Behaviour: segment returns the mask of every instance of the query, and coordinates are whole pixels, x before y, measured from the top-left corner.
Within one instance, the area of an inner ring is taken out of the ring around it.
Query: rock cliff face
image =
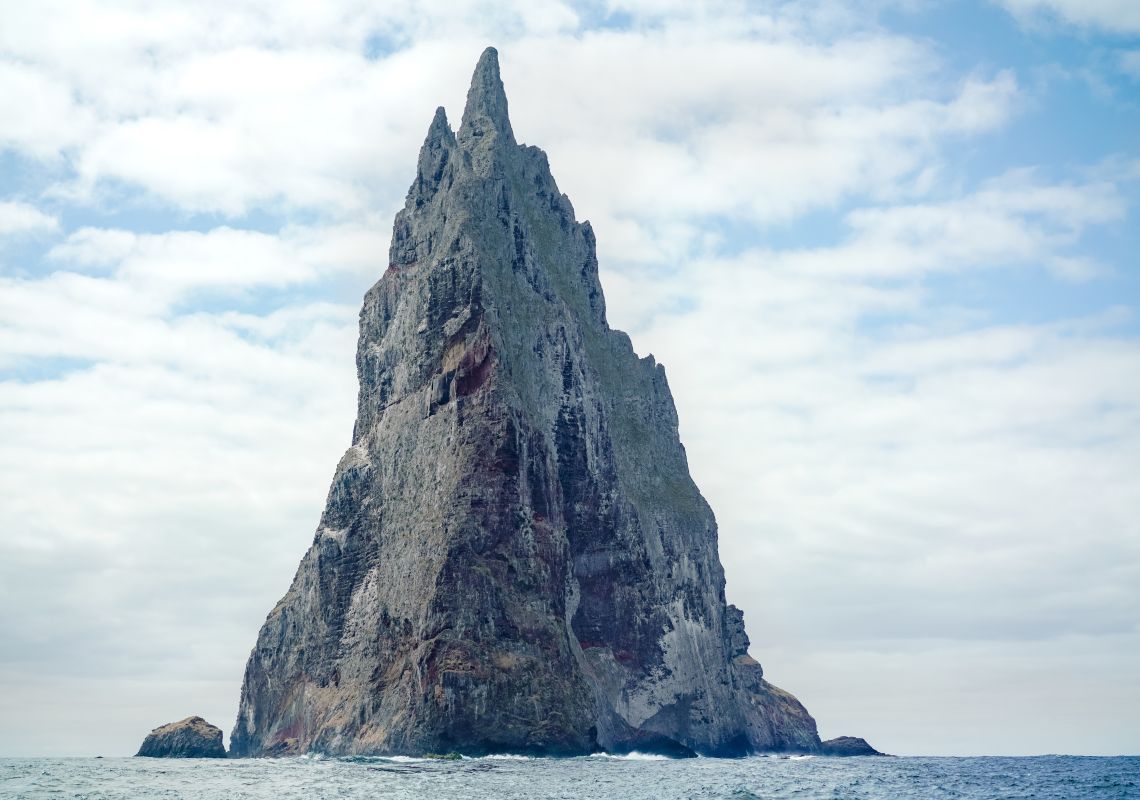
[[[626,334],[608,327],[590,224],[576,222],[570,202],[557,188],[542,150],[515,143],[494,49],[480,58],[457,135],[440,108],[430,126],[405,207],[396,217],[388,269],[363,300],[357,360],[360,388],[353,442],[337,467],[323,517],[288,593],[269,614],[248,662],[231,749],[235,755],[490,752],[577,754],[599,750],[736,755],[756,751],[814,751],[819,745],[815,722],[796,698],[764,681],[762,667],[750,657],[741,611],[726,603],[713,514],[690,477],[664,369],[650,356],[638,359]]]
[[[223,732],[200,717],[194,716],[155,728],[144,740],[137,755],[141,757],[179,758],[225,758],[226,754],[223,743]]]

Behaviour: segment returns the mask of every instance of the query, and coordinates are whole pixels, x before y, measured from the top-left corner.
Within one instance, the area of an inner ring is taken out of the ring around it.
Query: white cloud
[[[1119,60],[1120,68],[1130,77],[1140,81],[1140,50],[1130,50],[1119,52]]]
[[[49,253],[49,258],[69,262],[76,267],[93,268],[106,268],[113,267],[132,253],[139,237],[135,233],[125,230],[89,228],[80,228],[68,236],[66,240],[55,246]]]
[[[493,7],[483,2],[363,3],[353,0],[323,5],[317,14],[306,3],[199,3],[192,13],[174,4],[145,7],[129,2],[47,2],[7,9],[0,39],[0,89],[10,101],[0,113],[0,144],[39,159],[66,157],[77,174],[53,191],[63,199],[97,202],[103,189],[124,182],[190,211],[240,216],[255,206],[276,202],[287,208],[304,207],[331,216],[392,203],[408,182],[411,166],[390,156],[417,146],[442,95],[461,100],[463,80],[488,37],[554,34],[574,24],[577,16],[562,2],[519,2]],[[379,61],[366,58],[369,40],[391,40],[397,50]]]
[[[136,234],[126,230],[81,228],[49,252],[48,258],[56,263],[74,268],[113,272],[122,282],[121,287],[146,294],[157,309],[193,290],[236,290],[257,287],[280,287],[311,282],[322,277],[327,279],[339,273],[377,277],[386,265],[386,253],[389,236],[370,224],[361,223],[319,227],[291,226],[275,234],[221,227],[206,232],[175,231],[159,234]]]
[[[934,64],[909,42],[886,37],[826,46],[791,41],[719,43],[713,48],[666,33],[643,38],[599,35],[580,44],[542,42],[513,49],[504,71],[530,59],[510,85],[516,134],[539,141],[548,152],[561,188],[590,213],[606,258],[651,262],[676,254],[679,235],[713,215],[760,225],[785,222],[807,212],[835,206],[859,191],[890,198],[929,185],[916,179],[946,138],[992,129],[1005,123],[1017,105],[1017,80],[1008,72],[947,87],[923,86],[922,79]],[[915,98],[916,82],[929,91]]]
[[[991,82],[974,76],[965,82],[960,93],[946,109],[946,124],[949,129],[964,133],[976,133],[995,129],[1007,122],[1011,115],[1018,92],[1016,77],[1010,70],[1001,71]]]
[[[1119,34],[1132,34],[1140,32],[1140,6],[1131,0],[999,0],[1012,14],[1021,20],[1032,23],[1053,19],[1084,28],[1092,28]]]
[[[973,643],[939,640],[877,642],[856,648],[847,642],[818,649],[806,648],[794,641],[772,653],[802,688],[801,693],[836,711],[820,723],[820,734],[828,737],[857,731],[871,742],[901,755],[989,755],[995,750],[985,733],[1008,720],[1040,720],[1045,708],[1051,720],[1064,720],[1064,726],[1080,725],[1089,709],[1096,709],[1096,720],[1082,746],[1071,746],[1070,752],[1092,755],[1129,752],[1135,708],[1140,701],[1140,683],[1132,666],[1140,640],[1135,634],[1118,636],[1067,636],[1046,642],[996,641]],[[1046,722],[1024,727],[1006,741],[1005,752],[1036,756],[1056,750],[1057,725]]]
[[[0,700],[5,752],[59,750],[57,729],[92,731],[100,694],[125,711],[97,731],[107,754],[131,750],[148,726],[195,711],[228,728],[248,647],[311,537],[331,471],[350,434],[354,405],[353,352],[359,295],[384,270],[391,220],[413,174],[415,154],[436,104],[445,104],[457,125],[471,65],[486,42],[498,43],[517,136],[548,149],[556,177],[597,231],[612,322],[667,364],[695,477],[718,513],[730,600],[745,607],[756,656],[818,715],[824,733],[866,734],[886,750],[970,751],[988,710],[1010,707],[1023,716],[990,734],[986,750],[1041,728],[1032,702],[1080,669],[1112,683],[1125,705],[1137,690],[1113,665],[1135,657],[1138,493],[1140,364],[1133,308],[1037,323],[992,319],[993,309],[939,294],[933,281],[1015,268],[1043,284],[1113,275],[1084,244],[1092,233],[1127,219],[1132,160],[1106,161],[1075,182],[1020,168],[978,184],[955,147],[1001,130],[1024,106],[1018,76],[1000,66],[958,75],[933,42],[889,33],[857,7],[826,1],[777,6],[611,3],[634,18],[630,30],[580,30],[576,22],[605,11],[556,2],[238,3],[211,0],[194,6],[43,2],[6,8],[0,44],[0,147],[49,165],[55,185],[38,187],[87,226],[69,229],[36,270],[0,283],[0,606],[22,610],[0,622]],[[1103,743],[1103,691],[1067,705],[1077,722],[1054,749]],[[0,222],[50,232],[56,219],[10,197]],[[924,703],[947,727],[934,735],[907,709]],[[789,224],[811,224],[826,216],[808,243],[788,244]],[[247,213],[285,220],[276,232],[243,229]],[[177,230],[189,214],[206,214],[210,230]],[[1031,686],[1019,694],[1018,676],[1038,664]]]
[[[862,693],[894,697],[895,664],[927,664],[917,643],[924,639],[960,656],[922,677],[936,718],[948,712],[939,697],[952,696],[958,712],[982,719],[997,705],[1019,702],[1016,681],[992,683],[995,652],[1022,653],[1030,643],[1055,659],[1041,669],[1043,683],[1068,679],[1065,637],[1126,636],[1140,611],[1133,587],[1140,578],[1140,539],[1132,535],[1140,504],[1134,478],[1140,468],[1140,344],[1093,322],[1069,325],[962,325],[910,287],[874,293],[861,281],[778,270],[749,257],[735,263],[706,264],[676,277],[698,304],[692,312],[658,317],[634,339],[643,350],[649,346],[669,370],[693,475],[717,512],[730,599],[746,609],[755,649],[773,680],[798,689],[832,735],[861,730],[886,750],[904,752],[1032,752],[1041,740],[1029,732],[997,742],[962,741],[957,721],[945,723],[913,740],[903,732],[921,725],[861,707],[855,714],[826,685],[826,675],[848,662],[836,655],[878,638],[896,641],[857,672]],[[859,320],[885,316],[892,321],[886,340],[861,330]],[[955,691],[939,696],[938,685],[958,669],[971,670]],[[620,293],[610,293],[610,304],[619,325],[625,307]],[[1115,658],[1127,658],[1135,638],[1114,647]],[[837,724],[864,719],[863,728],[837,729]],[[830,719],[829,696],[844,710]]]
[[[489,18],[480,4],[454,10],[430,5],[415,19],[400,5],[381,11],[345,2],[307,29],[291,6],[262,21],[255,5],[225,12],[209,4],[193,20],[175,8],[144,14],[128,6],[59,12],[47,26],[48,4],[16,14],[0,35],[0,45],[23,59],[19,74],[42,85],[25,93],[57,98],[38,111],[42,121],[13,120],[11,146],[38,155],[67,153],[76,174],[53,189],[62,199],[94,203],[123,182],[191,212],[215,212],[238,218],[254,207],[304,208],[335,217],[379,207],[391,208],[404,191],[411,169],[397,154],[415,149],[440,99],[458,122],[467,73],[496,15],[512,43],[502,56],[520,136],[542,142],[572,184],[573,196],[610,220],[641,208],[642,216],[732,213],[768,222],[834,203],[868,181],[885,191],[908,177],[937,138],[949,132],[976,133],[1002,124],[1015,106],[1018,87],[1011,73],[972,78],[960,86],[940,85],[938,58],[914,41],[880,32],[826,41],[782,15],[710,13],[631,31],[573,31],[574,14],[560,4],[519,4]],[[368,31],[398,31],[403,24],[433,31],[378,61],[364,56]],[[605,164],[619,178],[600,187],[587,182],[585,164]],[[453,24],[465,31],[458,41],[439,38]],[[352,34],[327,20],[354,21]],[[770,188],[760,195],[752,189],[760,180]],[[627,188],[611,199],[614,185]]]
[[[852,235],[840,246],[798,250],[790,249],[770,255],[773,262],[785,270],[824,274],[898,278],[936,272],[1030,264],[1050,266],[1058,276],[1071,280],[1085,280],[1097,274],[1100,269],[1093,261],[1073,255],[1068,249],[1079,243],[1081,234],[1086,228],[1123,218],[1127,204],[1114,183],[1098,180],[1083,184],[1044,184],[1029,171],[1019,170],[988,182],[978,192],[946,201],[853,210],[845,219]]]
[[[0,58],[0,95],[6,99],[0,107],[0,149],[11,148],[37,159],[56,159],[65,148],[77,145],[90,133],[94,121],[91,112],[77,104],[68,83],[50,75],[47,71],[21,63]]]
[[[24,234],[55,231],[59,226],[58,221],[55,217],[44,212],[33,205],[24,202],[14,201],[0,201],[0,237]]]

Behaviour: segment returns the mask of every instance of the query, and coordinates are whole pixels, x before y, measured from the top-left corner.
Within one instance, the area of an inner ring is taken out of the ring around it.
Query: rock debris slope
[[[543,150],[515,143],[495,50],[487,49],[477,64],[459,132],[453,133],[441,107],[430,125],[404,209],[396,216],[388,269],[363,300],[357,358],[360,389],[352,444],[337,466],[324,515],[290,589],[269,615],[248,662],[231,749],[234,755],[298,754],[489,753],[579,754],[600,750],[735,755],[758,751],[814,751],[819,745],[815,722],[796,698],[764,681],[761,666],[750,657],[741,611],[726,603],[714,515],[690,477],[664,369],[650,356],[638,359],[626,334],[608,327],[590,224],[576,222],[570,202],[556,187]]]

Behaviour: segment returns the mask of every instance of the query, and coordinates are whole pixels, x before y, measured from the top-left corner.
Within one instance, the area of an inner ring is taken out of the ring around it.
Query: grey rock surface
[[[235,755],[486,753],[578,754],[601,750],[737,755],[758,751],[814,752],[819,745],[815,722],[796,698],[770,684],[749,652],[741,611],[726,603],[714,515],[690,477],[665,370],[650,356],[638,358],[627,335],[608,327],[591,226],[577,222],[569,199],[557,189],[543,150],[515,143],[495,50],[488,49],[477,64],[459,132],[453,133],[441,107],[430,125],[405,206],[396,216],[388,269],[363,300],[357,360],[360,389],[352,444],[338,464],[317,533],[286,595],[269,614],[248,662],[231,747]]]
[[[192,716],[177,722],[172,722],[154,729],[144,740],[137,755],[143,757],[182,758],[225,758],[226,754],[223,743],[223,732],[200,717]]]
[[[831,756],[882,756],[887,755],[876,750],[863,739],[858,737],[843,736],[824,741],[820,745],[820,754]]]

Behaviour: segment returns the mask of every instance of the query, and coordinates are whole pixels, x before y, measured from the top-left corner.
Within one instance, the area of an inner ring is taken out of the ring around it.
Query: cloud
[[[48,260],[73,269],[112,272],[121,282],[118,286],[146,294],[151,303],[166,304],[195,291],[232,291],[263,287],[285,287],[345,273],[374,277],[383,271],[389,235],[364,222],[334,226],[290,226],[275,234],[221,227],[206,232],[172,231],[160,234],[140,234],[118,229],[81,228],[48,252]]]
[[[1140,80],[1140,50],[1129,50],[1118,53],[1120,69],[1133,79]]]
[[[442,102],[457,125],[472,62],[488,40],[499,45],[516,134],[547,149],[559,184],[597,231],[611,321],[666,363],[694,476],[717,511],[730,600],[744,607],[757,657],[819,716],[824,732],[866,734],[887,750],[995,751],[1104,748],[1108,726],[1125,742],[1130,728],[1102,705],[1114,690],[1124,708],[1138,687],[1115,666],[1136,658],[1138,465],[1140,363],[1125,255],[1135,210],[1133,155],[1098,153],[1025,168],[1041,151],[1007,139],[1032,110],[1007,59],[961,71],[936,41],[895,32],[861,4],[531,3],[214,2],[194,6],[44,1],[6,9],[0,44],[0,146],[27,185],[0,190],[0,228],[54,236],[12,251],[22,270],[0,280],[0,604],[20,611],[0,618],[0,714],[11,723],[3,752],[59,752],[66,728],[71,752],[130,752],[148,727],[196,711],[227,728],[251,639],[308,545],[332,470],[350,435],[356,394],[352,359],[360,295],[384,270],[392,215],[402,202],[432,110]],[[1064,700],[1077,722],[1047,740],[1034,707],[1077,673],[1110,687]],[[1006,315],[987,294],[1012,274],[1028,286],[1024,307]],[[1036,293],[1085,292],[1083,305],[1036,311]],[[945,287],[966,278],[981,289],[964,297]],[[990,726],[994,707],[1020,715]]]
[[[458,43],[441,41],[438,31],[374,60],[365,51],[366,32],[464,19],[462,8],[449,15],[431,5],[414,21],[398,5],[382,12],[347,3],[330,9],[326,21],[306,30],[289,7],[259,27],[250,17],[251,9],[225,13],[209,4],[193,21],[174,8],[146,15],[125,6],[111,12],[73,11],[45,27],[31,10],[15,15],[0,43],[18,57],[27,94],[59,98],[41,106],[41,123],[19,122],[11,146],[37,156],[66,154],[74,172],[51,190],[58,199],[97,205],[123,184],[192,213],[217,213],[237,219],[258,207],[315,212],[337,219],[377,207],[394,209],[409,180],[408,166],[394,154],[415,150],[441,98],[458,119],[469,65],[481,46],[482,6],[466,18],[473,26]],[[668,19],[650,29],[574,31],[572,12],[552,3],[501,11],[511,46],[503,52],[517,130],[548,147],[563,176],[586,176],[585,164],[604,164],[622,179],[600,187],[578,177],[572,195],[598,209],[595,216],[618,219],[628,207],[677,220],[693,215],[729,213],[769,222],[835,203],[868,181],[887,191],[906,178],[945,132],[973,134],[1001,125],[1014,110],[1019,88],[1012,73],[970,77],[963,85],[942,85],[937,57],[910,39],[878,32],[829,41],[780,14],[703,14],[694,19]],[[353,20],[357,33],[326,24],[328,19]],[[116,19],[121,32],[107,30],[107,19]],[[770,190],[752,191],[762,179]]]
[[[858,191],[888,197],[916,190],[918,176],[948,138],[979,133],[1001,126],[1016,111],[1018,92],[1015,76],[1005,71],[987,79],[974,76],[955,86],[925,85],[924,78],[935,64],[908,41],[882,37],[826,46],[790,41],[731,41],[709,48],[667,32],[643,38],[599,35],[580,44],[547,43],[518,49],[512,59],[533,59],[534,66],[517,70],[523,80],[510,83],[516,130],[523,139],[533,136],[548,150],[560,187],[585,209],[598,230],[605,257],[650,263],[680,256],[694,242],[684,235],[710,216],[769,226],[839,204]],[[913,98],[916,81],[928,92]],[[568,64],[568,69],[543,68],[543,64]]]
[[[899,278],[938,272],[1028,264],[1045,265],[1060,277],[1076,281],[1090,279],[1101,270],[1093,261],[1065,252],[1080,242],[1080,234],[1088,228],[1123,218],[1127,205],[1116,184],[1107,181],[1045,185],[1030,171],[1018,170],[987,182],[980,190],[969,195],[945,201],[855,209],[844,219],[852,234],[839,246],[797,250],[788,248],[770,256],[782,270],[888,278]]]
[[[0,62],[0,94],[6,98],[0,112],[0,149],[13,149],[37,159],[48,160],[58,159],[64,149],[78,145],[90,131],[94,121],[91,111],[76,104],[69,84],[36,67],[3,58]]]
[[[349,306],[319,303],[276,311],[264,318],[260,329],[243,314],[186,313],[168,319],[155,315],[153,297],[118,282],[67,273],[59,273],[40,281],[1,281],[0,317],[6,340],[0,354],[0,364],[14,370],[30,358],[109,362],[121,365],[168,365],[199,376],[233,377],[233,372],[273,382],[307,381],[312,378],[305,363],[276,347],[267,349],[264,342],[250,341],[245,334],[251,332],[263,335],[281,322],[273,314],[283,314],[316,327],[323,334],[322,324],[335,324],[338,329],[352,331],[356,310]],[[289,330],[291,338],[296,339],[304,328]],[[347,335],[348,350],[352,352],[352,335]]]
[[[1093,708],[1097,717],[1083,745],[1071,748],[1087,754],[1129,753],[1134,709],[1140,700],[1140,682],[1130,667],[1140,642],[1136,634],[1117,636],[1069,636],[1042,642],[987,642],[974,644],[940,640],[896,641],[855,648],[848,642],[816,650],[793,643],[772,653],[816,703],[835,709],[829,718],[819,720],[821,735],[828,737],[856,731],[873,743],[901,755],[988,755],[995,749],[982,732],[1003,724],[994,720],[1040,720],[1044,708],[1052,719],[1063,719],[1073,726]],[[1015,738],[1007,740],[1005,750],[1031,756],[1055,750],[1059,734],[1053,725],[1043,723],[1018,729]]]
[[[1140,7],[1130,0],[999,0],[1019,20],[1029,23],[1057,20],[1067,24],[1083,28],[1091,28],[1122,35],[1140,32]]]
[[[1133,399],[1140,393],[1140,344],[1116,331],[1114,318],[1026,326],[961,321],[909,284],[874,291],[859,275],[814,274],[748,254],[736,260],[704,263],[675,277],[696,305],[690,312],[657,315],[634,339],[648,345],[668,368],[693,473],[719,515],[730,596],[757,613],[758,642],[790,636],[805,644],[880,637],[994,640],[1129,633],[1139,610],[1128,587],[1140,577],[1140,549],[1126,536],[1140,499],[1131,479],[1140,467],[1140,418]],[[873,335],[859,324],[870,316],[891,321]],[[610,292],[614,319],[620,325],[624,294]],[[818,576],[840,574],[843,581],[820,583]]]
[[[12,8],[0,33],[0,88],[11,101],[0,115],[0,145],[30,156],[69,164],[74,172],[51,191],[66,200],[97,204],[119,184],[141,188],[154,199],[192,211],[240,217],[255,207],[276,203],[286,209],[306,208],[330,217],[390,203],[406,189],[410,167],[389,157],[417,146],[446,87],[461,87],[487,36],[555,34],[578,19],[565,5],[555,2],[519,2],[491,8],[484,2],[367,4],[350,0],[324,5],[318,15],[301,3],[251,4],[201,3],[191,13],[172,4],[143,9],[130,2],[95,3],[78,0]],[[368,54],[370,40],[390,40],[393,49],[378,60]],[[421,27],[433,30],[432,36],[412,43]],[[450,96],[461,101],[461,90],[449,88]]]
[[[30,204],[17,201],[0,201],[0,237],[56,231],[59,226],[58,220],[53,216],[47,214]]]

